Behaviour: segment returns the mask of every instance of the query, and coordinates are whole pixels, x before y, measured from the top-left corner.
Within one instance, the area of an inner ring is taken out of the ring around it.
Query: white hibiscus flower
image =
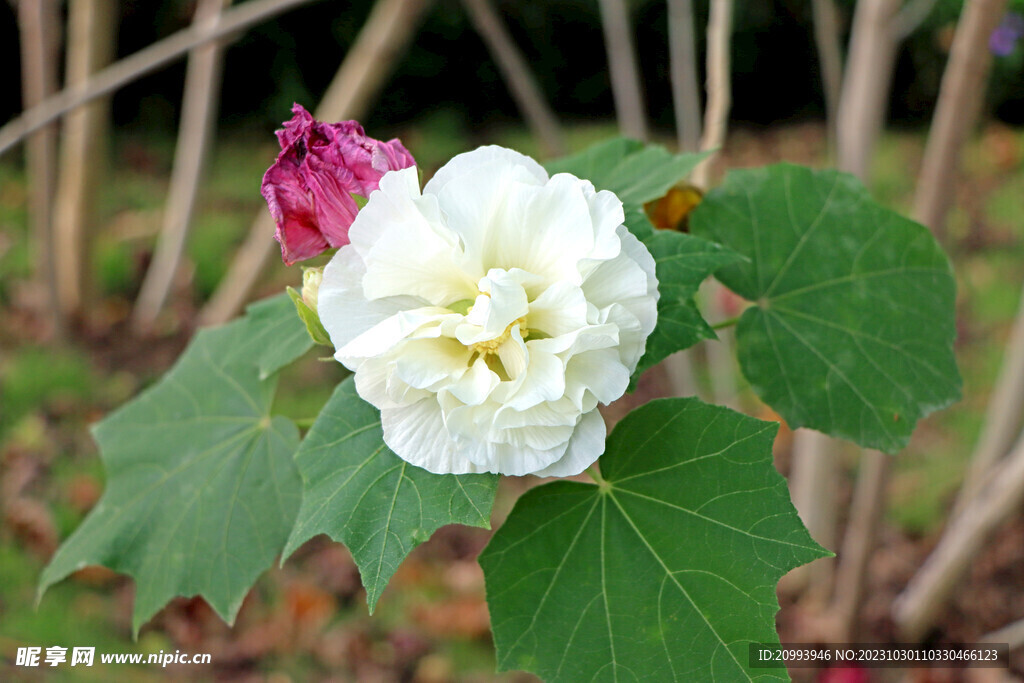
[[[533,159],[494,145],[454,157],[420,191],[416,167],[386,173],[349,229],[350,244],[341,248],[325,269],[318,297],[318,313],[337,350],[336,359],[354,371],[358,394],[381,411],[384,441],[402,459],[435,473],[491,472],[512,475],[570,476],[591,465],[604,450],[605,426],[596,406],[622,396],[656,322],[657,285],[654,262],[647,249],[623,227],[623,206],[615,195],[567,173],[550,177]]]

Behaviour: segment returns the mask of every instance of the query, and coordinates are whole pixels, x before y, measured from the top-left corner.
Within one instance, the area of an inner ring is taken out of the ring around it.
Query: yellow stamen
[[[478,342],[470,345],[470,349],[474,352],[483,355],[492,354],[496,353],[498,348],[511,337],[511,331],[513,326],[520,325],[520,333],[523,338],[529,336],[529,331],[526,327],[526,317],[520,317],[510,324],[499,337],[489,340]]]

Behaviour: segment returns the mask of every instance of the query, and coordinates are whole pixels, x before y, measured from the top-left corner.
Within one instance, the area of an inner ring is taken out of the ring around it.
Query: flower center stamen
[[[526,325],[526,317],[520,317],[508,325],[501,335],[493,339],[474,343],[468,347],[474,352],[483,355],[493,354],[497,352],[498,348],[511,337],[511,331],[513,326],[520,325],[520,332],[523,339],[529,335],[529,331]]]

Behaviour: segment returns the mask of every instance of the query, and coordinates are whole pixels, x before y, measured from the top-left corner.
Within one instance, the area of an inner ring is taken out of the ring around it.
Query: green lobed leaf
[[[407,554],[445,524],[458,523],[487,528],[498,479],[497,475],[436,475],[402,460],[384,445],[379,412],[357,395],[352,377],[340,383],[304,440],[295,458],[304,483],[302,504],[283,556],[287,557],[305,541],[322,532],[347,545],[359,568],[371,613],[387,583]]]
[[[40,577],[39,597],[53,584],[85,565],[101,565],[133,577],[137,585],[133,619],[134,632],[173,596],[201,595],[227,622],[232,622],[246,593],[259,574],[272,564],[285,542],[300,504],[301,484],[291,456],[299,445],[299,431],[289,419],[269,415],[277,377],[263,378],[259,366],[267,362],[264,353],[284,324],[278,310],[283,301],[293,322],[296,318],[287,297],[278,297],[254,306],[247,317],[222,327],[200,331],[173,368],[159,382],[97,424],[93,430],[108,477],[105,493],[76,531],[62,545]],[[284,341],[294,353],[299,345]]]
[[[656,262],[660,296],[657,327],[647,341],[646,351],[631,379],[632,387],[643,372],[676,351],[687,348],[704,339],[717,337],[699,312],[693,298],[703,280],[717,269],[743,257],[717,244],[680,232],[655,229],[644,213],[643,204],[663,196],[674,185],[690,173],[707,154],[671,154],[661,146],[648,146],[633,140],[619,138],[598,144],[574,156],[549,162],[546,167],[550,173],[568,172],[591,181],[597,189],[614,191],[623,203],[627,229],[646,245]]]
[[[688,234],[665,230],[653,230],[643,241],[654,258],[659,282],[658,322],[647,343],[644,355],[641,359],[632,378],[633,383],[645,371],[675,352],[689,347],[702,340],[717,338],[714,332],[698,311],[694,297],[704,279],[723,266],[742,260],[742,256],[720,245]]]
[[[601,464],[603,483],[598,486],[566,481],[540,486],[523,495],[481,556],[500,670],[525,669],[549,680],[734,681],[785,677],[785,671],[752,669],[747,661],[750,642],[775,643],[776,583],[787,570],[828,554],[811,539],[790,502],[786,483],[773,467],[771,446],[778,426],[692,399],[657,399],[630,413],[611,433]]]
[[[296,310],[287,292],[254,303],[248,307],[246,313],[252,322],[250,346],[258,352],[258,362],[260,370],[260,379],[265,379],[296,360],[312,347],[313,343],[305,329],[305,324],[296,314]]]
[[[688,175],[707,154],[672,154],[660,145],[650,145],[624,138],[618,138],[599,143],[578,154],[548,162],[544,165],[550,174],[566,172],[591,181],[597,189],[613,191],[627,208],[640,206],[644,203],[664,196],[671,187]]]
[[[709,193],[691,216],[692,232],[719,242],[749,257],[749,262],[727,266],[715,275],[733,291],[756,304],[742,314],[736,332],[739,363],[752,388],[794,428],[806,426],[892,453],[906,445],[918,419],[959,399],[961,383],[953,355],[955,283],[947,257],[926,228],[874,203],[861,183],[851,175],[782,164],[761,169],[733,171],[721,187]]]

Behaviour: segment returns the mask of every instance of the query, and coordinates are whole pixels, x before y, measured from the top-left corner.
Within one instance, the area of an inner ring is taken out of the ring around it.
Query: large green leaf
[[[778,426],[693,399],[666,399],[649,402],[626,417],[611,434],[601,464],[603,483],[598,486],[564,481],[537,487],[522,497],[481,556],[500,670],[527,669],[548,680],[735,681],[783,677],[783,672],[748,667],[748,645],[752,642],[775,642],[776,582],[789,569],[827,554],[808,535],[789,500],[787,486],[772,464],[771,444]]]
[[[654,229],[643,210],[643,203],[662,197],[674,185],[690,173],[706,154],[671,154],[661,146],[648,146],[636,141],[620,138],[597,144],[577,155],[547,163],[547,170],[552,173],[568,172],[591,181],[597,189],[614,191],[623,203],[627,229],[645,244],[655,259],[659,284],[658,325],[648,340],[646,351],[632,378],[633,386],[640,374],[676,351],[687,348],[702,340],[715,338],[715,334],[700,314],[693,298],[702,281],[718,268],[741,258],[738,254],[717,244],[680,232]]]
[[[640,206],[644,203],[664,196],[671,187],[688,175],[707,154],[671,154],[663,146],[645,144],[637,141],[623,138],[618,138],[599,143],[578,154],[548,162],[545,166],[549,173],[567,172],[591,181],[597,189],[613,191],[627,208]]]
[[[658,322],[655,329],[648,339],[645,352],[638,365],[633,377],[634,381],[646,370],[676,351],[687,348],[704,339],[716,339],[715,333],[698,311],[694,297],[705,278],[723,266],[743,259],[739,254],[720,245],[688,234],[665,230],[653,230],[643,241],[654,258],[659,282]]]
[[[310,537],[323,533],[347,545],[360,570],[371,612],[392,575],[411,550],[428,539],[442,525],[457,523],[489,528],[490,513],[498,479],[496,475],[437,475],[403,461],[384,445],[378,410],[358,397],[351,377],[339,385],[304,440],[296,458],[304,484],[302,504],[295,527],[285,548],[285,558]]]
[[[926,228],[874,203],[858,180],[849,175],[782,164],[762,169],[731,172],[723,186],[709,193],[691,216],[691,230],[746,255],[750,262],[724,267],[716,276],[733,291],[756,304],[742,314],[736,333],[740,364],[753,389],[793,427],[806,426],[892,453],[906,444],[918,419],[959,399],[960,381],[953,354],[955,284],[947,258]]]
[[[306,329],[305,323],[296,312],[296,308],[288,294],[284,293],[252,304],[247,310],[247,316],[253,321],[253,337],[250,341],[252,347],[258,351],[258,360],[261,378],[266,378],[297,359],[313,346],[313,341]]]
[[[260,365],[263,352],[275,341],[266,330],[283,328],[282,320],[261,306],[263,316],[250,316],[223,327],[200,331],[173,368],[158,383],[96,425],[94,433],[109,480],[103,496],[76,531],[63,544],[41,576],[39,592],[85,565],[102,565],[134,577],[137,584],[133,621],[135,631],[173,596],[202,595],[226,621],[232,622],[248,589],[263,570],[270,566],[286,541],[300,503],[301,485],[292,457],[299,444],[298,430],[289,419],[269,415],[277,378],[261,379]],[[297,320],[288,297],[282,298],[291,320]],[[280,297],[265,305],[282,306]]]

